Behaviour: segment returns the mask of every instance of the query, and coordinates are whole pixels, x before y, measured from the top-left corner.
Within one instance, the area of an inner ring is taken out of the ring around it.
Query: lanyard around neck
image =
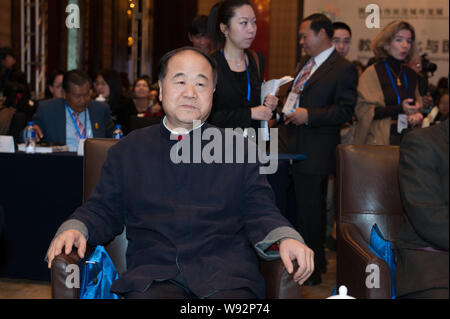
[[[398,90],[396,86],[392,75],[389,67],[386,61],[384,61],[384,64],[390,79],[393,87],[397,96],[397,100],[399,105],[401,104],[401,99]],[[402,72],[404,80],[406,90],[409,98],[409,91],[407,79],[405,70],[401,70],[404,72]]]
[[[86,139],[87,125],[87,114],[85,109],[84,120],[85,123],[84,128],[85,128],[84,135],[82,136],[78,126],[70,108],[66,103],[66,108],[76,129],[79,139]]]
[[[251,88],[249,72],[248,66],[246,61],[244,57],[245,68],[246,66],[247,82],[247,101],[250,101],[251,97]],[[221,51],[223,56],[225,57],[224,49]]]

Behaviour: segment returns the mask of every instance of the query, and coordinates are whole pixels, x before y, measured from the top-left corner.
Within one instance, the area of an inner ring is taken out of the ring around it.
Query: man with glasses
[[[336,49],[336,51],[344,57],[346,57],[350,49],[351,43],[351,39],[352,35],[350,27],[345,23],[343,22],[334,22],[333,25],[334,32],[333,36],[332,41]]]

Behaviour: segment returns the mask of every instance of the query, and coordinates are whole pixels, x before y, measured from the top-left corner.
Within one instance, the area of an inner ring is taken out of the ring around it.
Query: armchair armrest
[[[301,288],[293,279],[293,275],[288,274],[281,259],[271,261],[267,261],[259,260],[259,269],[265,280],[266,286],[266,295],[267,299],[301,299]],[[298,267],[297,263],[294,261],[294,274]]]
[[[77,253],[77,248],[73,248],[70,254],[67,255],[63,253],[55,257],[51,265],[51,283],[52,299],[79,299],[79,289],[82,277],[81,268],[82,262],[90,257],[96,248],[88,245],[86,249],[85,258],[81,259]],[[78,265],[77,269],[78,273],[74,273],[74,269],[66,269],[70,265]],[[68,281],[69,287],[67,284]]]
[[[74,277],[70,282],[74,284],[74,288],[69,288],[66,284],[67,277],[73,273],[66,268],[70,265],[79,265],[80,260],[81,260],[77,253],[77,249],[75,247],[69,255],[63,253],[55,257],[51,265],[51,283],[52,299],[78,299],[79,287],[79,282],[81,282],[81,273],[79,278]],[[79,280],[76,286],[74,280]]]
[[[339,228],[337,246],[337,286],[344,285],[348,288],[349,295],[359,299],[388,299],[392,298],[391,289],[392,282],[389,267],[384,261],[376,256],[370,249],[368,244],[364,239],[357,227],[353,224],[341,222]],[[368,276],[374,277],[376,283],[378,278],[379,287],[367,287],[366,280],[372,282]],[[368,265],[374,265],[375,270],[367,268]],[[378,271],[379,277],[377,276]]]

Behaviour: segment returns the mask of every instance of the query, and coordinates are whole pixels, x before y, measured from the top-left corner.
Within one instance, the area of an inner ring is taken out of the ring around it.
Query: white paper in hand
[[[285,76],[279,79],[274,79],[263,83],[261,89],[261,103],[264,103],[264,101],[267,95],[272,94],[270,95],[275,95],[278,88],[294,80],[295,79],[290,76]]]
[[[290,76],[285,76],[279,79],[274,79],[263,83],[261,87],[261,103],[263,104],[265,99],[269,94],[274,96],[277,92],[278,88],[285,84],[286,84],[294,80],[295,79]],[[261,121],[261,127],[264,131],[263,140],[268,142],[270,137],[269,134],[268,121]]]

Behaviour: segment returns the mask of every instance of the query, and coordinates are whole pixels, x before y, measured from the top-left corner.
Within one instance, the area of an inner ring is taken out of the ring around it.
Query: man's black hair
[[[199,54],[205,58],[209,63],[211,66],[213,72],[213,76],[214,88],[217,82],[217,68],[215,60],[213,58],[196,48],[188,46],[184,46],[186,47],[179,48],[171,51],[167,53],[160,59],[159,66],[159,73],[158,80],[162,82],[167,74],[167,69],[169,60],[175,55],[184,51],[189,51],[187,50],[193,51]]]
[[[192,36],[200,35],[203,36],[207,36],[207,32],[208,16],[204,15],[199,15],[194,18],[192,22],[189,30],[189,34]]]
[[[323,14],[317,14],[317,13],[309,16],[305,18],[302,22],[309,21],[311,21],[310,29],[313,30],[316,35],[317,35],[320,30],[323,28],[330,39],[333,37],[334,31],[332,21],[327,17]]]
[[[63,88],[66,93],[70,93],[70,86],[69,84],[71,83],[78,86],[84,85],[85,83],[89,83],[89,87],[93,86],[92,85],[92,81],[89,75],[85,72],[81,70],[77,69],[78,70],[67,71],[69,72],[64,73],[63,80]]]
[[[0,50],[0,61],[4,60],[8,55],[14,57],[15,59],[15,55],[13,49],[10,47],[1,47]]]
[[[333,25],[334,30],[338,30],[340,29],[347,30],[349,33],[351,37],[352,34],[351,29],[346,23],[342,22],[334,22]]]

